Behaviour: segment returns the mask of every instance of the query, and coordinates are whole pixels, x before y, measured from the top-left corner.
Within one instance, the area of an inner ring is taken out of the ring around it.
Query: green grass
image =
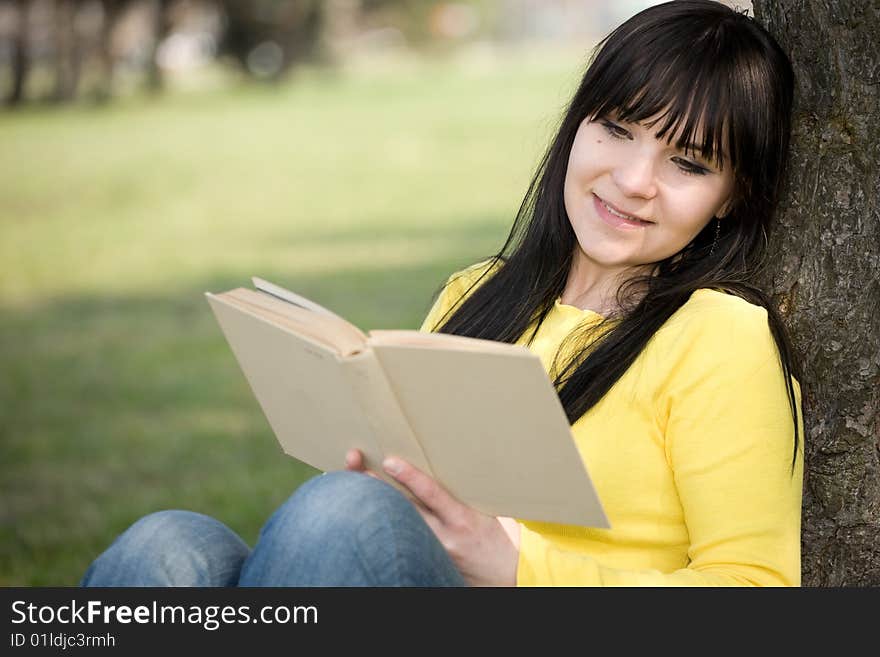
[[[304,72],[278,90],[227,85],[195,92],[178,91],[152,101],[125,99],[104,108],[30,109],[0,117],[0,585],[75,585],[90,561],[122,530],[143,514],[165,508],[187,508],[219,517],[252,544],[266,516],[315,470],[282,455],[201,293],[246,284],[251,275],[261,275],[325,304],[363,328],[416,328],[429,308],[433,292],[449,273],[498,249],[501,245],[538,159],[583,64],[579,53],[538,58],[513,55],[477,72],[460,60],[418,61],[404,67],[352,71],[332,76]]]

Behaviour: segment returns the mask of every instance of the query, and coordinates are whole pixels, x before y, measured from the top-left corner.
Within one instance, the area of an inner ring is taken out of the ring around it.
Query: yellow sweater
[[[768,325],[766,310],[736,296],[701,288],[661,327],[631,367],[600,402],[572,425],[573,437],[589,471],[612,527],[598,529],[519,520],[522,527],[517,586],[615,586],[800,585],[800,529],[803,468],[803,423],[796,467],[792,475],[793,423],[778,356]],[[540,357],[548,372],[561,340],[579,325],[599,322],[601,316],[556,301],[529,348]],[[420,329],[428,332],[487,266],[479,263],[452,275]],[[794,382],[799,407],[800,387]]]

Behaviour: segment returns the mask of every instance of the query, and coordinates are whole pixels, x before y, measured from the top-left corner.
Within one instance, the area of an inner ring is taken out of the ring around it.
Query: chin
[[[596,250],[595,247],[586,249],[581,245],[579,249],[584,258],[590,262],[603,268],[614,269],[641,266],[641,259],[632,258],[632,254],[624,252],[615,252],[608,249]]]

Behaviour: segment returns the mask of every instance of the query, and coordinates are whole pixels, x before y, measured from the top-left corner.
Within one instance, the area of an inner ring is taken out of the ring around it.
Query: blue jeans
[[[237,534],[216,519],[201,514],[178,510],[160,511],[141,518],[116,539],[89,567],[80,585],[93,587],[136,586],[379,586],[413,586],[417,587],[466,586],[464,579],[437,538],[408,499],[390,485],[362,473],[339,471],[318,475],[302,485],[273,515],[262,529],[253,551]]]

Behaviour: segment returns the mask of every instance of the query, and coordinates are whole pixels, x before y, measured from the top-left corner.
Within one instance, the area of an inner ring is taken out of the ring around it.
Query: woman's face
[[[722,216],[731,197],[734,180],[730,165],[722,168],[699,157],[697,148],[685,152],[675,148],[676,134],[669,141],[655,137],[655,130],[638,123],[625,123],[613,117],[586,119],[580,125],[570,153],[564,185],[565,208],[579,244],[581,263],[617,271],[657,262],[677,253],[693,240],[714,216]]]

